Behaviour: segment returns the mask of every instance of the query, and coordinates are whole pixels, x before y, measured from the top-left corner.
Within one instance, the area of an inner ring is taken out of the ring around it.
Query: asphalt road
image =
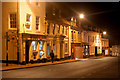
[[[104,58],[96,59],[91,59],[80,61],[67,63],[52,65],[38,67],[22,69],[15,70],[3,71],[2,73],[2,77],[5,78],[117,78],[119,77],[118,64],[118,57],[102,57]]]

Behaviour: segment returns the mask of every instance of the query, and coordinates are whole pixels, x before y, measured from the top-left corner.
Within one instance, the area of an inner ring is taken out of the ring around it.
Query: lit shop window
[[[47,55],[49,55],[49,44],[47,44]]]
[[[36,16],[36,30],[39,30],[39,25],[40,27],[39,21],[40,23],[39,16]]]
[[[30,27],[31,21],[31,16],[32,15],[28,14],[26,16],[26,27],[27,29],[31,29],[31,25]]]
[[[41,40],[39,43],[39,50],[43,50],[43,42]]]
[[[32,41],[32,50],[35,51],[37,50],[37,41]]]
[[[53,44],[53,52],[55,55],[55,44]]]
[[[12,14],[10,14],[10,28],[16,28],[16,13]]]

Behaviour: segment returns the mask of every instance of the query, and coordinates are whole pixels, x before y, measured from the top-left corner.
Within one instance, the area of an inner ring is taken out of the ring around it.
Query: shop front
[[[47,44],[46,43],[46,36],[42,35],[35,35],[27,34],[23,34],[22,39],[23,37],[23,42],[22,40],[23,44],[22,47],[23,45],[23,55],[20,55],[23,57],[23,61],[26,63],[28,63],[32,61],[35,62],[33,61],[43,60],[41,59],[46,58],[46,52],[47,54],[46,48]]]
[[[83,54],[84,50],[82,44],[80,43],[72,43],[71,46],[71,51],[72,53],[71,58],[74,59],[78,59],[83,58]]]

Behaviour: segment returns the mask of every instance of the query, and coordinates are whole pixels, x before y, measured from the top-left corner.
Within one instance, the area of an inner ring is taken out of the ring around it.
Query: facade
[[[8,42],[8,60],[11,61],[15,61],[19,60],[20,63],[25,62],[27,63],[31,61],[32,60],[36,60],[40,59],[41,51],[47,52],[46,48],[47,44],[46,37],[47,34],[45,20],[45,12],[46,14],[45,7],[45,3],[31,2],[3,2],[2,5],[2,17],[3,15],[2,22],[2,37],[3,35],[2,41],[2,45],[3,49],[2,54],[2,59],[3,61],[6,60],[6,56],[7,56],[6,52],[7,44],[6,46],[7,42]],[[19,54],[17,54],[17,29],[19,29],[19,42],[18,40],[19,46]],[[3,36],[6,36],[6,32],[8,32],[8,37],[10,41],[7,41],[6,42],[6,38]]]
[[[61,11],[53,6],[52,8],[51,5],[47,6],[46,7],[46,3],[40,2],[3,2],[2,5],[2,17],[3,15],[2,22],[2,49],[3,47],[2,56],[2,61],[6,61],[8,56],[8,61],[18,61],[21,63],[28,63],[32,61],[38,61],[44,59],[50,59],[50,52],[53,50],[56,59],[70,58],[77,59],[85,57],[101,55],[103,50],[101,49],[108,49],[109,46],[108,39],[103,39],[102,40],[100,31],[96,28],[90,27],[87,25],[77,25],[76,19],[71,19],[70,21],[66,19],[61,16]],[[106,47],[102,44],[104,41],[108,41]],[[19,55],[18,53],[19,50]]]
[[[120,45],[113,45],[112,48],[112,56],[120,56]]]
[[[102,38],[101,41],[102,39],[102,51],[103,55],[109,55],[110,53],[109,40],[109,39]]]

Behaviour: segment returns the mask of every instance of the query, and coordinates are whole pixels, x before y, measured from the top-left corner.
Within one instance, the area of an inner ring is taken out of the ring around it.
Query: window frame
[[[40,31],[40,16],[36,16],[36,27],[35,27],[37,31]],[[39,19],[38,24],[38,30],[37,27],[37,17],[39,18],[38,21]]]
[[[11,12],[13,13],[9,13],[8,16],[8,29],[11,30],[17,30],[17,13],[15,12]],[[10,19],[10,14],[16,14],[16,27],[15,28],[11,28]]]

